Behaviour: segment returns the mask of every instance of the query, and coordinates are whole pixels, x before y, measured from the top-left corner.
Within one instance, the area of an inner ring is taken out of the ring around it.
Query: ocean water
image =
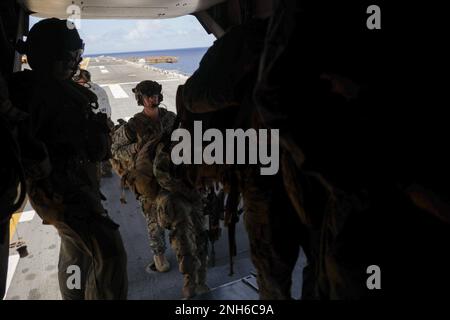
[[[202,58],[208,49],[207,47],[205,48],[193,48],[177,49],[167,50],[149,51],[127,52],[113,53],[109,53],[86,55],[86,57],[91,57],[103,55],[107,56],[111,56],[119,58],[141,57],[156,56],[174,56],[178,58],[178,63],[166,63],[150,64],[153,66],[165,70],[176,71],[181,74],[190,75],[197,69]]]

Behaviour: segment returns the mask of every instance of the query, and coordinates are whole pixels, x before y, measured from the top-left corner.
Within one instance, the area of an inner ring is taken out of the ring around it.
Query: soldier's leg
[[[292,272],[298,257],[299,250],[298,231],[297,225],[298,219],[295,213],[289,205],[289,200],[285,195],[280,177],[263,177],[254,175],[247,180],[243,192],[245,211],[244,219],[250,242],[252,260],[257,270],[257,278],[261,299],[291,299]]]
[[[156,203],[148,198],[140,196],[140,200],[142,205],[142,209],[147,222],[147,227],[149,235],[149,243],[150,247],[154,254],[153,261],[149,263],[146,267],[146,271],[149,272],[155,271],[162,272],[166,272],[170,270],[170,264],[165,255],[166,248],[165,233],[165,228],[161,226],[158,222],[156,207]]]
[[[179,196],[175,196],[167,193],[163,193],[159,196],[158,211],[158,217],[160,224],[166,226],[170,231],[170,242],[172,247],[176,254],[179,267],[179,271],[183,274],[184,281],[183,286],[183,296],[188,299],[195,294],[195,290],[197,283],[197,271],[201,264],[200,260],[197,256],[197,241],[194,223],[191,217],[192,209],[192,205],[183,198]]]
[[[62,272],[67,272],[68,266],[78,264],[80,269],[82,289],[75,296],[73,291],[63,293],[69,298],[81,299],[80,294],[84,293],[84,299],[127,299],[127,262],[126,255],[118,228],[119,226],[106,216],[105,211],[100,202],[98,192],[88,187],[83,187],[79,195],[71,205],[65,207],[65,218],[63,222],[54,224],[61,237],[62,247],[60,259],[60,279],[61,291],[66,290],[67,276]]]
[[[86,185],[80,188],[77,193],[68,195],[63,202],[45,200],[36,188],[29,188],[29,197],[33,207],[42,219],[54,225],[61,238],[61,246],[59,264],[59,278],[60,288],[63,299],[117,299],[126,298],[127,290],[126,256],[117,225],[108,218],[100,200],[100,195],[97,188]],[[80,279],[78,284],[76,273],[79,273]],[[91,171],[95,173],[95,165]]]
[[[121,237],[116,225],[106,217],[99,220],[91,221],[73,228],[66,224],[60,224],[56,226],[61,237],[61,247],[58,268],[58,276],[62,298],[66,300],[99,299],[127,299],[127,275],[126,268],[127,260]]]
[[[85,296],[85,291],[88,275],[92,263],[88,248],[85,245],[79,236],[66,224],[58,224],[57,229],[61,240],[58,267],[58,278],[61,295],[63,300],[84,300]]]
[[[97,184],[97,188],[87,188],[82,191],[86,200],[84,211],[91,211],[84,239],[90,251],[91,258],[91,270],[88,274],[85,296],[86,299],[127,299],[128,289],[127,264],[127,257],[119,230],[119,226],[108,217],[106,211],[102,205],[100,198],[100,190]]]
[[[88,275],[85,293],[85,298],[90,300],[93,299],[127,299],[128,288],[127,269],[127,258],[120,233],[116,224],[108,218],[101,217],[90,222],[87,237],[88,244],[92,257],[91,270]]]
[[[279,180],[273,184],[274,188],[272,189],[273,197],[270,202],[270,210],[269,223],[274,253],[272,257],[276,260],[273,265],[275,278],[280,288],[280,299],[291,299],[292,273],[299,256],[300,246],[300,237],[304,235],[306,231],[301,224],[297,214],[291,204],[285,192],[281,191],[282,185]]]
[[[183,275],[183,290],[182,288],[183,297],[189,298],[195,295],[195,290],[197,286],[197,271],[201,264],[201,262],[195,254],[196,252],[196,239],[192,231],[193,227],[190,221],[177,221],[173,225],[170,234],[170,239],[171,245],[176,254],[179,270]]]
[[[205,219],[204,214],[201,207],[193,205],[193,210],[191,216],[193,222],[194,230],[196,241],[196,256],[198,257],[200,264],[197,270],[197,279],[196,294],[200,294],[209,290],[209,289],[206,283],[206,280],[208,264],[207,260],[208,258],[208,237],[207,230],[205,224]]]
[[[155,256],[164,254],[166,250],[165,233],[165,229],[159,225],[158,220],[155,203],[148,198],[141,196],[139,199],[141,203],[143,212],[146,219],[149,234],[150,246]]]
[[[79,206],[75,208],[66,205],[60,202],[52,201],[44,196],[44,192],[31,183],[27,191],[30,202],[33,208],[46,224],[52,224],[57,230],[60,237],[60,249],[58,267],[58,278],[61,295],[63,300],[80,300],[84,299],[87,278],[90,268],[90,253],[80,235],[67,223],[67,218],[70,217],[72,212],[82,210]]]

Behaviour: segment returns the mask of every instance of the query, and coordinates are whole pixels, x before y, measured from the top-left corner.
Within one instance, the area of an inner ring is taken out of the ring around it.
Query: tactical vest
[[[163,109],[160,109],[160,120],[158,124],[156,124],[151,120],[142,112],[134,115],[128,122],[128,126],[131,130],[135,132],[137,137],[138,143],[141,147],[146,143],[148,139],[160,134],[164,130],[161,124],[164,116],[165,116]]]

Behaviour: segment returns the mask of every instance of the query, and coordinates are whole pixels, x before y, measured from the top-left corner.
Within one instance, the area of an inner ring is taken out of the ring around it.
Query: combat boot
[[[205,284],[197,284],[195,288],[195,293],[196,295],[200,295],[206,293],[210,291],[210,288]]]
[[[203,267],[201,267],[197,272],[195,292],[196,295],[200,295],[210,291],[210,288],[207,286],[206,281],[206,269]]]
[[[184,299],[188,299],[191,298],[196,295],[196,284],[193,276],[192,276],[188,274],[184,274],[183,285],[182,291],[183,297]]]
[[[154,258],[155,267],[158,272],[166,272],[170,270],[170,264],[168,260],[166,258],[164,254],[160,254],[162,255],[154,255],[153,260]]]

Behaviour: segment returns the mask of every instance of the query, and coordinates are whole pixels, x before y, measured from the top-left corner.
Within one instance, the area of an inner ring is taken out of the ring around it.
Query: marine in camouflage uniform
[[[100,194],[96,180],[96,162],[105,159],[108,155],[108,130],[105,118],[97,117],[91,110],[91,102],[83,87],[74,83],[71,78],[80,61],[82,42],[75,28],[69,29],[66,21],[53,18],[40,21],[30,30],[25,49],[32,71],[19,72],[12,77],[11,97],[15,105],[30,114],[27,124],[21,129],[31,128],[34,146],[41,146],[41,151],[46,157],[38,157],[29,151],[29,145],[23,146],[23,163],[27,180],[27,190],[30,201],[33,207],[46,224],[53,224],[61,238],[61,244],[58,267],[58,275],[62,299],[127,299],[127,288],[126,255],[117,225],[107,215],[101,203]],[[68,286],[75,275],[71,270],[70,266],[78,266],[81,279],[81,288]]]
[[[184,127],[189,128],[193,120],[188,117],[199,118],[209,111],[207,126],[218,128],[264,128],[257,115],[252,95],[267,28],[267,21],[255,19],[231,29],[212,46],[204,56],[197,71],[186,81],[185,85],[179,87],[177,100],[178,114],[186,115],[188,119],[183,121]],[[302,240],[302,232],[300,222],[283,189],[283,181],[280,173],[274,176],[261,176],[259,167],[255,165],[221,166],[216,177],[222,180],[221,176],[237,177],[222,182],[229,190],[236,189],[242,194],[244,205],[244,222],[249,238],[252,261],[256,268],[260,299],[291,299],[292,274],[299,252],[299,246]],[[214,78],[213,74],[221,74],[221,77]],[[208,170],[203,166],[202,170]]]
[[[180,271],[184,276],[183,296],[188,298],[196,294],[204,292],[209,289],[206,285],[206,279],[207,235],[205,230],[201,199],[199,193],[192,187],[186,187],[187,180],[174,171],[168,152],[163,151],[163,146],[170,147],[170,137],[174,126],[175,114],[164,109],[158,108],[159,115],[157,122],[145,114],[145,107],[143,112],[137,114],[126,123],[119,127],[114,134],[112,152],[115,159],[124,162],[132,163],[131,168],[124,175],[125,181],[133,190],[138,197],[147,220],[150,239],[150,245],[156,256],[164,253],[166,249],[164,237],[164,229],[170,230],[169,236],[171,245],[176,254]],[[134,90],[139,104],[143,104],[141,95],[145,96],[160,95],[161,86],[155,82],[146,80],[140,83]],[[179,167],[182,173],[185,167]]]
[[[161,188],[156,200],[156,204],[158,220],[161,225],[170,230],[169,236],[171,245],[176,254],[179,266],[179,270],[183,275],[184,279],[183,288],[183,297],[189,298],[197,294],[206,293],[209,289],[206,284],[207,262],[207,250],[208,234],[205,225],[205,220],[203,210],[203,205],[200,193],[189,183],[183,166],[175,168],[170,157],[170,149],[164,143],[160,143],[157,147],[153,166],[155,177]]]
[[[414,48],[420,43],[415,33],[398,41],[398,37],[387,37],[393,34],[402,34],[402,27],[392,26],[387,34],[372,32],[361,23],[361,9],[370,6],[369,0],[356,5],[349,2],[280,0],[271,20],[255,93],[258,110],[266,127],[280,128],[281,169],[287,193],[306,231],[305,251],[308,258],[309,268],[308,284],[304,282],[303,298],[342,299],[414,297],[418,294],[439,297],[448,296],[449,263],[442,252],[448,252],[450,223],[444,216],[450,217],[448,185],[448,154],[441,149],[448,129],[438,107],[435,83],[427,87],[429,76],[422,76],[417,68],[412,68],[410,62],[416,60]],[[379,265],[381,272],[381,290],[369,290],[367,283],[370,274],[367,270],[370,265]],[[296,82],[282,76],[287,69],[296,74]],[[410,105],[421,105],[423,92],[425,108],[410,109]],[[389,4],[384,10],[395,13],[396,8]],[[395,60],[395,71],[385,62]],[[372,62],[370,68],[364,67],[367,60]],[[386,47],[397,54],[386,54]]]
[[[162,258],[166,250],[165,235],[165,229],[158,224],[155,203],[155,196],[159,187],[152,180],[152,167],[146,162],[150,161],[148,152],[149,141],[165,135],[170,134],[174,124],[175,114],[162,108],[157,107],[159,114],[156,121],[151,118],[143,111],[134,115],[128,122],[120,126],[114,133],[112,147],[113,158],[123,163],[128,163],[130,166],[124,176],[125,183],[132,188],[141,204],[142,210],[147,221],[150,241],[150,246],[155,255],[154,260],[157,256]],[[134,90],[137,96],[138,104],[142,104],[142,97],[138,97],[139,94],[151,96],[155,94],[160,96],[158,103],[162,100],[161,89],[161,85],[153,81],[147,80],[138,84]],[[163,271],[167,271],[168,267],[163,267]],[[156,266],[158,270],[158,262],[155,261]]]

